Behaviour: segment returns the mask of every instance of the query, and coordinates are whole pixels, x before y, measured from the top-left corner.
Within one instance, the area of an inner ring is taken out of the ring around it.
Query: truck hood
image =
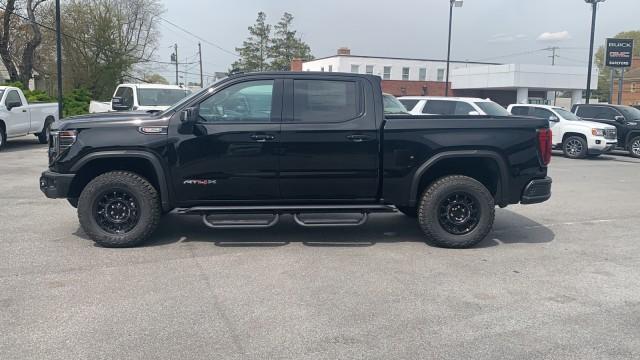
[[[573,126],[588,129],[594,128],[603,129],[615,129],[615,126],[597,122],[582,120],[584,121],[567,121]]]
[[[167,119],[158,118],[156,114],[137,111],[139,112],[115,112],[90,114],[66,118],[61,121],[57,121],[52,127],[53,130],[61,130],[83,128],[100,127],[131,125],[138,125],[142,122],[167,122]]]

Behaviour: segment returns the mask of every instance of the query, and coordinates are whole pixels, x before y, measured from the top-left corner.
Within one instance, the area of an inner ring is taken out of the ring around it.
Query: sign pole
[[[622,98],[624,79],[624,69],[621,69],[621,73],[618,86],[618,95],[617,104],[620,105],[622,104]]]
[[[56,0],[55,5],[55,18],[56,40],[56,56],[57,78],[57,90],[58,110],[58,114],[59,120],[63,118],[63,107],[64,103],[63,99],[63,89],[62,66],[62,54],[61,23],[61,19],[60,0]]]
[[[609,104],[612,104],[613,102],[613,97],[615,77],[616,73],[614,68],[611,68],[610,71],[610,89]]]

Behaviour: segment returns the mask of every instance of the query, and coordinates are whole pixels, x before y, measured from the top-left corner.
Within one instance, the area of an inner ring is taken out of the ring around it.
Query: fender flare
[[[76,173],[88,163],[96,159],[113,158],[135,158],[144,159],[150,162],[153,168],[158,181],[160,195],[162,207],[165,212],[171,210],[171,196],[165,173],[165,170],[159,158],[151,152],[132,150],[117,150],[115,151],[100,151],[88,154],[83,157],[74,164],[70,170],[74,173]]]
[[[422,177],[427,171],[438,163],[443,160],[455,158],[487,158],[495,161],[499,169],[499,188],[497,189],[496,202],[498,204],[502,203],[505,195],[508,194],[509,184],[509,176],[508,167],[505,160],[497,152],[486,150],[459,150],[457,151],[445,151],[436,154],[423,163],[415,172],[412,180],[409,201],[412,207],[417,203],[418,189]]]
[[[630,142],[632,139],[638,136],[640,136],[640,131],[638,130],[633,130],[628,133],[625,140],[626,148],[629,149],[631,145]]]

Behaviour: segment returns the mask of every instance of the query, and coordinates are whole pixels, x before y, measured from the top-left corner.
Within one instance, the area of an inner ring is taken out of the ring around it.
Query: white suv
[[[510,113],[517,116],[525,116],[545,119],[549,120],[550,126],[552,130],[553,147],[562,149],[566,157],[573,158],[584,158],[588,156],[594,157],[612,150],[617,144],[617,137],[616,128],[613,126],[595,122],[585,121],[569,111],[559,107],[544,105],[522,104],[515,104],[508,107]]]
[[[399,101],[406,107],[410,114],[415,115],[473,115],[506,116],[510,116],[509,112],[501,106],[488,99],[457,97],[432,97],[417,96],[413,97],[400,97]]]

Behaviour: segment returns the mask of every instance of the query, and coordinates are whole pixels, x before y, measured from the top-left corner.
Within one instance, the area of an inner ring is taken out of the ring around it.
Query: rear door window
[[[477,112],[472,106],[465,102],[457,101],[456,100],[455,112],[454,110],[454,115],[470,115],[471,112]]]
[[[529,107],[519,106],[515,106],[517,107],[512,107],[511,112],[512,115],[521,116],[528,116],[529,114]]]
[[[357,81],[325,80],[294,80],[294,109],[293,113],[294,121],[298,122],[321,123],[343,122],[357,118],[362,114],[361,86]]]
[[[422,112],[425,114],[444,115],[454,115],[456,108],[456,101],[436,100],[428,100]]]
[[[399,99],[399,100],[405,107],[408,111],[412,111],[416,106],[419,102],[419,100],[407,99]]]
[[[555,115],[550,111],[546,109],[540,108],[533,108],[532,115],[533,117],[541,119],[549,120],[549,118]]]
[[[598,115],[599,110],[597,107],[591,106],[578,106],[577,110],[576,115],[583,118],[596,118],[597,113]]]

